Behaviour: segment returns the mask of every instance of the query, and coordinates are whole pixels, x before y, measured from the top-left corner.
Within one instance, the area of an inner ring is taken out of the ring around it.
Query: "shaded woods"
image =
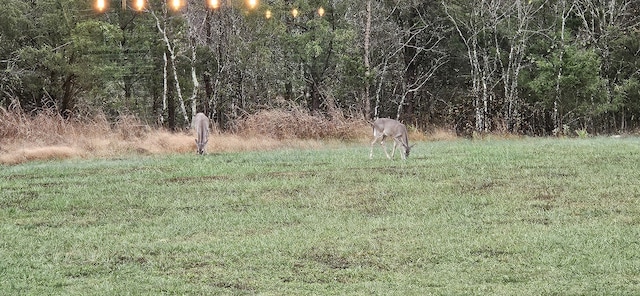
[[[139,12],[130,2],[125,10],[120,8],[120,1],[111,1],[111,7],[102,13],[95,10],[90,0],[0,0],[4,8],[0,13],[0,105],[8,114],[18,110],[29,116],[54,115],[74,123],[75,118],[99,118],[100,125],[117,125],[126,116],[133,116],[141,125],[181,130],[189,126],[195,112],[206,112],[219,131],[235,131],[243,124],[268,133],[278,133],[278,126],[269,121],[275,112],[284,112],[279,118],[304,114],[309,121],[302,123],[322,137],[329,129],[339,137],[351,137],[349,124],[377,117],[392,117],[423,130],[441,126],[462,135],[491,132],[537,135],[575,134],[577,130],[592,134],[629,132],[638,129],[640,109],[640,2],[633,0],[611,1],[592,0],[438,1],[280,1],[261,1],[254,8],[239,0],[221,1],[218,8],[205,7],[206,1],[189,0],[178,12],[159,0],[152,0]],[[11,133],[6,125],[0,133]]]

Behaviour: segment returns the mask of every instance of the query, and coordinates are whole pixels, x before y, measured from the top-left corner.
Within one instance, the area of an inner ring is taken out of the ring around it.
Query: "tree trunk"
[[[64,118],[68,118],[71,113],[75,107],[75,103],[73,90],[73,86],[75,78],[75,74],[70,74],[65,80],[63,84],[63,92],[61,110],[61,114]]]
[[[168,75],[167,71],[168,61],[166,50],[163,54],[163,83],[162,104],[162,108],[161,112],[158,113],[160,123],[164,124],[164,113],[167,111],[168,107],[167,99],[168,91]]]
[[[177,71],[175,50],[170,41],[166,31],[161,25],[160,21],[153,11],[151,11],[153,16],[155,19],[157,28],[162,35],[167,50],[169,54],[169,64],[171,65],[177,98],[180,105],[180,109],[183,116],[184,122],[188,127],[189,119],[187,113],[185,103],[182,94],[181,86],[180,85]]]
[[[417,72],[416,58],[418,53],[417,50],[418,46],[416,37],[412,31],[412,27],[416,25],[413,23],[405,23],[403,26],[407,33],[405,37],[403,49],[403,57],[405,70],[403,80],[403,93],[401,101],[397,111],[397,119],[403,117],[405,121],[409,120],[413,120],[413,114],[415,91],[410,89],[410,87],[416,84]],[[416,17],[415,12],[411,12],[409,17],[412,21]]]
[[[190,38],[191,62],[190,60],[191,68],[191,75],[193,87],[192,95],[190,97],[192,118],[191,122],[193,122],[196,114],[197,114],[197,96],[199,88],[199,83],[197,77],[196,68],[195,66],[197,62],[196,55],[196,43],[194,37]]]
[[[365,71],[365,80],[364,82],[365,86],[362,100],[364,108],[364,118],[367,120],[371,119],[371,113],[370,90],[370,78],[371,76],[370,61],[369,57],[370,53],[370,46],[371,24],[371,0],[367,0],[366,7],[366,16],[364,38],[364,58],[363,56]]]
[[[573,7],[573,6],[567,10],[566,0],[561,0],[560,4],[562,12],[560,13],[561,18],[561,22],[559,52],[559,60],[558,71],[556,77],[555,94],[553,106],[552,116],[554,123],[553,135],[559,135],[563,133],[563,127],[562,116],[560,113],[561,97],[562,93],[561,92],[560,81],[562,77],[563,71],[563,61],[565,50],[565,28],[567,19],[569,16]]]
[[[169,129],[173,131],[177,130],[176,129],[176,112],[175,99],[173,95],[173,84],[169,83],[167,83],[167,103],[168,119]]]

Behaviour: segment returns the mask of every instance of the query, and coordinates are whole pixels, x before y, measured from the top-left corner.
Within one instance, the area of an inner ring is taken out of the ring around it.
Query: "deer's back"
[[[396,120],[387,118],[380,118],[373,122],[373,126],[378,132],[382,133],[387,136],[394,137],[401,135],[406,135],[406,128],[403,124]]]
[[[197,133],[199,137],[206,137],[206,136],[208,132],[209,120],[207,116],[202,113],[198,113],[195,117],[194,121],[195,128]]]

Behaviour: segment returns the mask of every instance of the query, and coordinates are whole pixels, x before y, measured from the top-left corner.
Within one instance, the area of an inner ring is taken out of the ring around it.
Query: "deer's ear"
[[[196,139],[195,138],[195,143],[198,144],[198,140]]]
[[[204,141],[203,145],[206,145],[208,143],[208,139],[205,141]]]

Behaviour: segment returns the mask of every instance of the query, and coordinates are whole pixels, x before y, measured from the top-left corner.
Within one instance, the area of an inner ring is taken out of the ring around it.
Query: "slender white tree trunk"
[[[168,51],[170,55],[170,59],[172,71],[179,103],[180,107],[185,123],[189,123],[190,121],[187,115],[185,103],[182,94],[182,92],[177,73],[177,69],[175,59],[176,61],[176,56],[174,48],[171,43],[169,39],[166,31],[161,24],[160,20],[157,16],[153,10],[150,10],[152,14],[156,21],[157,28],[161,33],[166,46]]]
[[[481,63],[480,58],[478,40],[478,33],[487,30],[487,24],[484,24],[482,19],[479,19],[481,14],[482,7],[473,7],[471,12],[472,16],[468,24],[459,22],[454,16],[449,13],[447,4],[443,1],[442,3],[445,9],[445,12],[454,25],[454,26],[467,49],[467,53],[470,66],[470,73],[472,84],[471,92],[473,97],[473,102],[475,113],[475,132],[484,132],[488,130],[488,126],[486,121],[486,117],[488,113],[489,101],[490,98],[488,81],[490,72],[486,67],[489,66],[486,55],[483,55],[484,67]],[[464,30],[460,27],[464,25]]]
[[[167,72],[168,60],[166,52],[163,55],[163,83],[162,104],[162,112],[160,112],[159,117],[159,121],[162,125],[164,122],[164,118],[163,114],[167,111],[168,106],[167,102],[168,88],[168,81],[167,77],[168,73]]]
[[[364,111],[364,115],[365,119],[370,119],[371,111],[371,106],[369,98],[370,94],[370,77],[372,76],[369,57],[370,53],[370,46],[371,24],[371,0],[367,0],[366,7],[366,18],[365,22],[364,43],[364,54],[365,80],[365,87],[363,97]]]
[[[563,62],[565,50],[565,28],[567,19],[569,15],[573,9],[573,4],[568,9],[567,6],[566,0],[561,0],[560,3],[561,15],[560,42],[559,61],[558,70],[556,78],[555,93],[552,115],[554,123],[554,127],[553,131],[556,136],[564,132],[563,127],[562,117],[560,113],[559,107],[562,93],[561,90],[560,83],[563,73]]]
[[[190,37],[191,61],[191,75],[193,86],[193,91],[190,97],[191,107],[192,123],[197,113],[197,96],[199,88],[199,83],[197,78],[196,67],[195,68],[196,60],[196,44],[194,39]]]

